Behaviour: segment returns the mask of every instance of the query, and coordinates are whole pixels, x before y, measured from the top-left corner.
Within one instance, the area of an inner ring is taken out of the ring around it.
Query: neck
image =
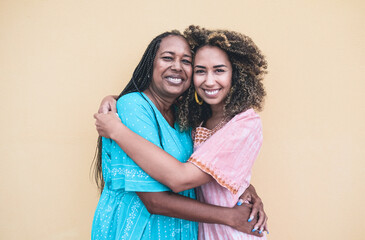
[[[152,90],[152,89],[149,88],[144,91],[144,92],[150,99],[155,105],[161,113],[166,113],[170,111],[171,111],[171,107],[175,99],[164,98]]]
[[[211,105],[212,115],[206,122],[206,124],[205,124],[208,129],[213,129],[220,128],[225,121],[223,105],[218,106],[216,105]]]
[[[211,118],[216,119],[223,119],[224,117],[224,106],[222,105],[211,105],[212,114]]]
[[[168,98],[163,97],[158,94],[150,88],[149,88],[144,91],[144,92],[154,104],[169,124],[169,125],[173,127],[174,126],[175,118],[171,107],[173,103],[174,103],[176,99]]]

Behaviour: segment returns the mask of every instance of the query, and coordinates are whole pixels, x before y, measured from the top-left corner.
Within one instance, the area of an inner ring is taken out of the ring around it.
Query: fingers
[[[111,112],[116,113],[117,113],[116,104],[115,98],[114,101],[111,105],[110,107],[111,111]]]
[[[243,199],[239,199],[238,203],[237,201],[237,206],[241,206],[244,201]]]
[[[108,102],[103,102],[100,106],[98,110],[98,113],[103,113],[105,114],[109,112],[110,107]]]
[[[263,234],[258,232],[257,230],[256,232],[253,232],[249,234],[252,235],[260,237],[264,236],[263,235]]]
[[[242,200],[242,201],[247,203],[251,203],[252,198],[251,200],[251,194],[248,192],[244,192],[240,197],[239,201],[240,200]]]
[[[259,211],[257,216],[258,218],[258,222],[255,224],[254,229],[256,229],[256,230],[261,228],[262,225],[263,227],[264,222],[266,217],[264,212],[263,211]]]
[[[266,231],[269,235],[268,227],[267,226],[267,222],[268,218],[266,215],[265,220],[263,226],[261,227],[259,232],[262,233],[264,231]]]
[[[266,225],[267,218],[266,214],[262,211],[259,211],[258,217],[259,215],[258,222],[255,224],[254,229],[255,229],[261,233],[264,231],[265,223]]]
[[[98,113],[108,114],[106,113],[110,112],[117,112],[116,107],[116,100],[117,96],[105,96],[102,101],[98,110]]]
[[[256,201],[253,205],[253,206],[250,217],[249,222],[253,220],[256,216],[258,218],[256,223],[252,231],[254,232],[258,230],[259,230],[260,233],[262,233],[264,226],[265,221],[267,217],[263,209],[263,205],[261,201]]]
[[[255,215],[256,217],[258,212],[259,211],[257,205],[254,204],[252,208],[250,216],[248,220],[248,222],[250,222],[255,219]]]
[[[268,232],[266,233],[269,234],[269,230],[267,224],[267,220],[264,227],[264,231]],[[265,219],[268,220],[268,218]]]

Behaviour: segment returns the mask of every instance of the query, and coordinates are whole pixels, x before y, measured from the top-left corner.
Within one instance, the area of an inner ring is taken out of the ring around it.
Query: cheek
[[[199,76],[194,76],[193,79],[193,84],[195,88],[197,88],[201,85],[202,81]]]
[[[226,84],[227,88],[231,88],[232,84],[232,74],[229,74],[226,79]]]
[[[187,67],[185,68],[185,72],[188,78],[189,76],[191,80],[192,78],[192,67]]]
[[[191,77],[189,78],[188,79],[185,84],[186,88],[187,87],[188,89],[191,84],[192,78]]]

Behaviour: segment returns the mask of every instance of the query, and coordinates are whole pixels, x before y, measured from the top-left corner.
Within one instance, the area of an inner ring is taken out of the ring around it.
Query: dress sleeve
[[[241,192],[243,188],[247,188],[249,184],[251,176],[251,170],[255,160],[258,155],[262,142],[262,126],[259,116],[251,109],[236,116],[221,129],[211,136],[208,140],[201,144],[195,152],[191,156],[188,161],[194,164],[203,171],[209,174],[222,186],[228,189],[234,195]]]
[[[151,192],[168,191],[169,188],[155,180],[146,173],[113,141],[112,159],[112,168],[113,166],[112,174],[114,182],[114,188],[122,187],[124,186],[125,191],[142,192]],[[137,93],[135,94],[129,94],[124,96],[117,101],[117,111],[121,120],[129,129],[158,146],[161,147],[158,131],[156,119],[154,116],[151,106]],[[140,150],[143,151],[143,146],[140,146]]]

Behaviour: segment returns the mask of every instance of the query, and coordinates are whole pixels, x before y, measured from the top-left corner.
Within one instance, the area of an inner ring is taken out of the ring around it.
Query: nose
[[[173,61],[171,68],[173,70],[177,71],[181,71],[182,69],[181,62],[179,61]]]
[[[210,72],[209,71],[206,75],[205,81],[205,85],[208,86],[213,86],[215,84],[215,80],[214,75]]]

